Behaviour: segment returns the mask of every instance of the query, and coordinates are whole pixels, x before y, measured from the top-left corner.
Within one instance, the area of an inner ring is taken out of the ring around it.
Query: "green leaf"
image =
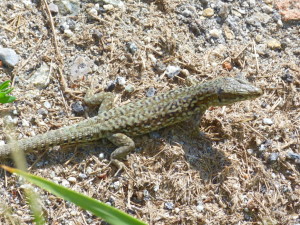
[[[71,190],[55,183],[42,178],[37,176],[32,175],[21,170],[16,169],[6,166],[2,165],[1,167],[6,170],[12,173],[15,173],[25,178],[30,182],[44,189],[57,196],[74,203],[78,206],[89,211],[95,215],[102,218],[107,222],[114,225],[144,225],[147,224],[117,209],[99,201],[79,193]]]
[[[10,82],[12,81],[9,80],[7,81],[6,81],[0,84],[0,91],[9,87],[10,86]]]
[[[14,101],[15,101],[16,97],[12,96],[3,96],[5,97],[0,97],[0,103],[4,104],[5,103],[10,103]]]

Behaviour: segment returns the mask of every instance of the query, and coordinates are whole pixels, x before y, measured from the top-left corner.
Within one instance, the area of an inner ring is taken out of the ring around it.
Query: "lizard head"
[[[254,99],[262,95],[262,91],[261,89],[254,86],[246,80],[239,78],[223,77],[225,78],[220,78],[213,81],[209,82],[212,88],[213,93],[211,93],[213,97],[213,101],[211,101],[211,106],[222,106],[245,100]]]

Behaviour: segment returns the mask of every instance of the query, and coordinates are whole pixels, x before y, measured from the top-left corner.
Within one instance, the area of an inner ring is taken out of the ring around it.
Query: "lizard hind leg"
[[[88,90],[84,98],[84,102],[87,104],[92,105],[100,105],[98,112],[98,114],[102,113],[102,112],[110,110],[112,107],[113,109],[114,101],[114,94],[113,94],[109,92],[102,92],[95,94],[94,93],[92,90]]]
[[[108,140],[118,147],[118,148],[113,151],[110,158],[111,159],[111,163],[115,165],[118,169],[117,173],[116,174],[123,169],[127,168],[126,167],[120,160],[125,158],[131,151],[135,149],[135,144],[133,140],[129,137],[124,134],[120,133],[115,133],[117,134],[113,134],[107,137]]]

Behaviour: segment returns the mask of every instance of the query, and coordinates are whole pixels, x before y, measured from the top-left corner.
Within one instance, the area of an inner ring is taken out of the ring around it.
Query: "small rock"
[[[151,196],[148,190],[144,190],[143,193],[143,200],[146,201],[150,200],[151,198]]]
[[[61,183],[62,186],[69,188],[70,186],[69,180],[68,182],[66,179],[63,179]]]
[[[174,207],[174,203],[172,202],[167,202],[164,204],[164,208],[168,210],[172,210]]]
[[[109,91],[109,92],[113,91],[116,85],[115,79],[114,81],[109,81],[106,86],[105,90]]]
[[[230,8],[228,4],[222,4],[220,7],[218,14],[224,21],[228,16],[230,12]]]
[[[148,97],[153,97],[155,95],[156,91],[157,90],[153,87],[151,87],[147,90],[146,95]]]
[[[286,71],[286,73],[281,77],[283,81],[287,82],[288,83],[292,83],[294,79],[293,75],[288,71]]]
[[[206,17],[212,17],[214,14],[214,10],[211,8],[207,8],[203,10],[203,16]]]
[[[158,61],[155,62],[154,66],[154,70],[158,72],[159,73],[163,73],[166,69],[167,68],[165,64],[162,62],[158,60]]]
[[[252,9],[256,4],[256,0],[249,0],[249,5]]]
[[[87,175],[83,173],[80,173],[79,172],[78,177],[82,179],[86,179],[87,177]]]
[[[218,29],[213,29],[209,31],[210,36],[214,38],[220,38],[222,34],[222,31]]]
[[[108,11],[112,11],[114,8],[115,7],[111,4],[105,4],[107,5],[103,5],[104,10]]]
[[[37,113],[43,116],[49,115],[48,114],[48,110],[44,108],[41,108],[37,110]]]
[[[52,16],[56,16],[58,13],[59,12],[58,7],[56,4],[52,3],[51,2],[48,6]]]
[[[50,109],[51,107],[51,103],[47,101],[45,102],[43,103],[45,104],[43,104],[45,108]]]
[[[226,39],[231,40],[233,40],[235,38],[235,34],[234,33],[228,26],[224,26],[223,30],[225,35]]]
[[[287,157],[290,159],[295,160],[295,163],[300,164],[300,154],[292,152],[293,151],[291,151],[287,153]]]
[[[116,84],[121,85],[119,86],[124,86],[126,83],[126,79],[123,77],[117,77],[116,80]]]
[[[204,207],[203,203],[202,202],[198,203],[198,204],[196,208],[198,212],[203,212],[205,208]]]
[[[254,152],[254,150],[252,149],[247,149],[247,153],[250,155],[252,155]]]
[[[57,0],[56,3],[59,9],[59,12],[64,16],[65,16],[69,14],[73,16],[77,16],[80,11],[80,6],[81,2],[77,0]]]
[[[262,122],[263,122],[264,125],[271,125],[275,122],[273,122],[272,119],[268,118],[264,118]]]
[[[89,9],[88,10],[88,14],[92,16],[96,16],[97,18],[98,14],[98,12],[95,8],[91,8]]]
[[[268,14],[272,14],[273,13],[273,9],[269,6],[267,5],[263,5],[262,7],[262,11]]]
[[[120,0],[102,0],[104,3],[109,4],[110,4],[119,8],[122,10],[125,10],[126,8],[124,2]]]
[[[100,153],[98,156],[99,159],[101,160],[105,158],[105,157],[104,153]]]
[[[281,49],[281,44],[278,40],[274,39],[269,40],[267,42],[267,46],[271,49],[275,50],[276,49]]]
[[[13,49],[7,48],[0,48],[0,59],[3,63],[4,64],[10,67],[14,67],[19,61],[19,56]]]
[[[271,153],[268,158],[269,162],[273,163],[273,162],[277,161],[278,157],[279,157],[279,153]]]
[[[133,85],[131,84],[129,84],[125,86],[125,91],[129,93],[132,93],[135,89]]]
[[[115,190],[119,190],[121,185],[120,182],[121,181],[115,181],[112,185],[112,186]]]
[[[71,108],[73,113],[77,116],[82,116],[84,114],[84,110],[85,111],[81,101],[76,101],[75,103],[71,104]]]
[[[130,53],[132,54],[136,53],[138,49],[137,45],[133,42],[128,42],[126,45],[127,48]]]
[[[176,66],[168,66],[166,69],[165,74],[166,72],[167,77],[171,79],[175,77],[173,76],[177,76],[180,72],[181,71],[180,67]]]
[[[76,183],[76,181],[77,181],[75,177],[70,177],[69,176],[68,181],[72,183]]]
[[[95,30],[92,34],[92,39],[93,37],[94,41],[98,42],[102,39],[103,35],[103,33],[98,30]]]
[[[25,127],[29,127],[30,125],[29,121],[28,121],[24,119],[22,119],[22,126]]]
[[[28,79],[28,83],[32,84],[36,87],[40,89],[43,89],[47,87],[50,81],[50,76],[52,75],[48,72],[50,72],[50,67],[44,62],[43,62],[39,69]]]
[[[88,57],[82,56],[77,56],[74,61],[70,68],[70,80],[73,82],[77,80],[81,80],[85,76],[93,70],[91,68],[93,64],[92,62]]]
[[[74,35],[74,33],[69,29],[65,29],[64,31],[64,35],[69,38],[73,37]]]

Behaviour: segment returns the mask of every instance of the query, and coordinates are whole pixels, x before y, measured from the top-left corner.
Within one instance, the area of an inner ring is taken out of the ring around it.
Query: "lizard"
[[[135,144],[131,137],[145,134],[184,121],[191,119],[197,116],[202,116],[209,107],[229,105],[236,102],[247,100],[254,99],[262,95],[262,90],[254,86],[243,78],[222,77],[204,83],[200,83],[189,87],[178,88],[158,95],[141,99],[137,101],[133,101],[118,107],[113,107],[113,94],[110,92],[102,92],[95,94],[87,93],[84,99],[87,104],[100,104],[98,115],[94,117],[84,120],[76,124],[67,126],[56,130],[51,130],[45,133],[15,141],[0,146],[0,157],[7,156],[13,151],[23,151],[25,152],[59,146],[83,143],[105,138],[117,146],[110,156],[111,162],[115,164],[118,168],[122,168],[121,160],[135,148]]]

